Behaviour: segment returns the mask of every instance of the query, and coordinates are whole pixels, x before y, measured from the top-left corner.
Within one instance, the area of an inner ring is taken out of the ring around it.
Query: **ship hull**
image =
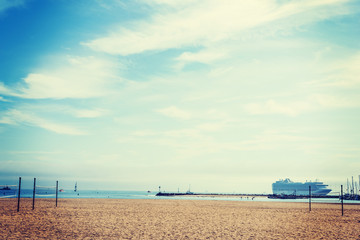
[[[321,182],[308,182],[304,183],[298,182],[293,182],[288,179],[284,180],[281,180],[274,183],[272,185],[273,194],[280,195],[294,195],[301,196],[301,195],[305,196],[309,195],[309,189],[311,186],[311,195],[324,196],[331,192],[331,189],[327,188],[327,185],[326,185]]]

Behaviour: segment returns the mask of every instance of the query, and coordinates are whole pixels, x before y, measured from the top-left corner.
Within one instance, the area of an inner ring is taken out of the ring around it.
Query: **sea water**
[[[156,198],[156,193],[151,193],[144,191],[117,191],[95,190],[84,190],[78,191],[68,190],[58,191],[58,198],[96,198],[127,199],[147,199]],[[35,198],[51,198],[56,197],[56,190],[51,188],[47,189],[36,189],[35,194]],[[9,190],[0,190],[0,198],[10,197],[17,197],[18,191],[14,189]],[[20,194],[21,198],[32,198],[34,194],[33,189],[21,189]]]
[[[309,199],[269,199],[266,197],[250,197],[242,196],[244,197],[230,195],[226,196],[194,196],[190,195],[180,196],[156,196],[156,192],[138,191],[117,191],[95,190],[80,190],[75,192],[74,190],[65,190],[62,192],[58,192],[58,199],[64,198],[83,199],[89,198],[110,199],[165,199],[172,200],[170,199],[185,200],[210,200],[233,201],[255,201],[278,202],[309,202]],[[43,188],[41,189],[37,189],[35,195],[36,198],[56,198],[56,192],[54,188]],[[17,198],[17,190],[12,189],[10,190],[0,190],[0,198]],[[315,198],[311,200],[314,204],[315,202],[328,203],[340,203],[340,199],[329,199],[323,198],[317,199]],[[33,189],[21,189],[21,198],[33,198]],[[360,204],[360,201],[356,201],[344,200],[344,203],[356,203]]]

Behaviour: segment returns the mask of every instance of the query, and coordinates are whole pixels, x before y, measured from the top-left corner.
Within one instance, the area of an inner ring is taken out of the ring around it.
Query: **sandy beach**
[[[360,239],[360,205],[345,205],[344,216],[341,216],[341,207],[337,204],[312,204],[312,210],[309,214],[308,203],[261,202],[202,200],[132,200],[110,199],[60,199],[56,209],[54,199],[37,199],[35,210],[32,210],[32,199],[22,199],[20,212],[16,211],[16,199],[0,199],[0,239],[7,239]]]

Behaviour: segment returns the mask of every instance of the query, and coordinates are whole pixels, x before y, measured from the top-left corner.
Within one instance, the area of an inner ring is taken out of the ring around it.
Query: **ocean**
[[[58,198],[96,198],[127,199],[145,199],[158,198],[154,195],[157,193],[149,193],[145,191],[115,191],[93,190],[82,190],[76,192],[72,190],[63,190],[62,192],[58,191]],[[37,188],[35,196],[37,198],[56,198],[56,192],[55,188]],[[0,190],[0,198],[17,198],[17,190],[12,189],[10,190]],[[33,198],[33,189],[22,189],[20,194],[21,198]]]
[[[58,192],[58,199],[67,198],[76,198],[80,199],[84,198],[119,199],[170,199],[193,200],[211,200],[234,201],[255,201],[278,202],[308,202],[308,199],[269,199],[265,197],[256,197],[254,198],[250,197],[228,196],[169,196],[156,196],[156,192],[138,191],[117,191],[95,190],[80,190],[76,192],[73,190],[65,190],[62,192]],[[37,188],[35,198],[56,198],[55,188],[49,188],[43,187],[41,188]],[[0,198],[17,198],[17,190],[12,189],[10,190],[0,190]],[[20,194],[21,198],[33,198],[33,189],[22,189]],[[312,199],[312,202],[335,203],[340,203],[339,199]],[[360,203],[359,201],[344,201],[344,203]]]

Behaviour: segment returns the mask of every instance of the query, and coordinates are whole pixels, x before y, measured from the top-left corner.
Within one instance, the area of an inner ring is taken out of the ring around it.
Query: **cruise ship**
[[[323,184],[323,182],[316,181],[314,182],[304,182],[306,183],[299,182],[295,182],[291,181],[288,177],[284,180],[280,180],[273,183],[272,186],[273,194],[280,195],[309,195],[309,186],[311,186],[311,195],[322,196],[327,195],[330,191],[331,193],[331,189],[327,188],[328,185]]]

